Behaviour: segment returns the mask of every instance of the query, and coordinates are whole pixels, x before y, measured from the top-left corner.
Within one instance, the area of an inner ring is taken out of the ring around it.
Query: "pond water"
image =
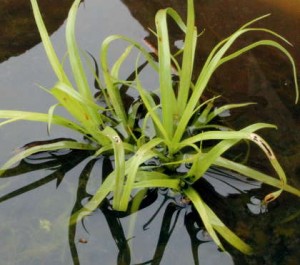
[[[102,159],[92,161],[85,152],[69,152],[35,156],[24,161],[8,172],[0,180],[0,250],[1,264],[79,264],[83,265],[102,264],[193,264],[197,265],[266,264],[299,264],[300,217],[285,223],[281,222],[300,210],[300,199],[285,193],[266,210],[258,207],[258,202],[269,188],[255,183],[235,180],[233,184],[228,173],[220,182],[218,172],[211,171],[206,178],[214,187],[218,194],[211,199],[218,213],[231,228],[255,247],[256,254],[245,256],[226,246],[231,254],[220,252],[205,232],[190,206],[176,208],[170,192],[162,190],[149,192],[144,208],[135,214],[129,215],[112,212],[108,201],[99,209],[75,226],[69,227],[69,215],[93,194],[101,181],[101,176],[110,165]],[[210,84],[209,93],[221,93],[225,102],[257,101],[257,105],[231,115],[227,122],[238,128],[257,121],[271,122],[279,126],[277,131],[262,132],[263,136],[270,141],[292,184],[300,188],[300,107],[294,105],[294,90],[290,66],[282,56],[271,49],[264,48],[256,50],[220,69]],[[196,12],[198,28],[206,30],[200,41],[197,60],[199,67],[213,46],[244,23],[258,16],[271,12],[273,16],[260,22],[259,26],[268,27],[284,35],[294,46],[289,49],[295,58],[298,69],[300,69],[300,36],[297,32],[300,26],[300,6],[298,0],[282,1],[278,0],[228,1],[213,0],[209,1],[197,1]],[[107,1],[85,0],[79,10],[76,32],[81,47],[97,57],[100,45],[104,38],[111,34],[124,34],[142,42],[146,37],[148,42],[155,44],[153,37],[149,36],[148,28],[154,28],[154,15],[159,8],[171,6],[184,15],[185,7],[180,0],[164,1],[151,1],[113,0]],[[12,49],[11,57],[6,52],[0,67],[0,109],[13,109],[46,112],[55,101],[36,84],[49,88],[56,80],[46,59],[42,45],[32,40],[31,48],[25,51]],[[4,163],[18,148],[32,141],[53,139],[59,137],[81,137],[61,128],[53,128],[50,137],[44,124],[20,122],[0,128],[1,149],[0,162]],[[53,32],[51,39],[60,57],[65,54],[64,21],[65,10],[57,19],[57,4],[52,6],[45,6],[44,13],[55,17],[49,20],[49,26]],[[269,171],[263,156],[253,148],[251,159],[253,166]],[[11,4],[0,11],[13,22],[20,16],[20,10]],[[238,45],[243,45],[259,37],[250,34],[249,39],[242,39]],[[22,35],[29,36],[28,29],[18,26]],[[181,39],[179,32],[174,28],[174,42]],[[212,186],[205,184],[203,189],[214,192]],[[27,20],[33,19],[29,8]],[[50,25],[52,20],[62,25]],[[71,1],[65,1],[67,10]]]

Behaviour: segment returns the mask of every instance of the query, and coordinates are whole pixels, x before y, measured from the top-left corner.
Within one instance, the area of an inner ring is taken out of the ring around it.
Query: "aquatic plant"
[[[76,43],[75,32],[76,13],[81,0],[76,0],[70,10],[66,27],[67,54],[75,83],[71,82],[55,52],[41,16],[36,0],[31,0],[35,18],[47,56],[58,80],[52,88],[46,91],[57,99],[58,103],[50,107],[48,113],[42,113],[8,110],[0,110],[0,118],[5,119],[0,125],[22,120],[46,122],[50,133],[52,124],[63,126],[83,135],[82,142],[65,139],[24,148],[4,164],[1,170],[3,172],[22,159],[38,152],[66,149],[90,150],[95,158],[104,155],[110,157],[114,165],[113,171],[107,176],[95,194],[83,208],[72,215],[71,224],[96,209],[111,192],[113,196],[112,209],[126,212],[132,195],[137,196],[141,202],[146,190],[150,188],[168,188],[187,197],[195,207],[211,237],[220,248],[224,249],[217,233],[239,250],[245,253],[251,253],[251,247],[244,242],[225,225],[205,202],[193,186],[211,166],[216,166],[225,168],[275,187],[277,190],[266,195],[264,203],[268,203],[278,197],[283,189],[300,197],[300,191],[287,184],[286,176],[274,153],[268,143],[255,132],[267,128],[277,128],[273,125],[264,123],[253,124],[236,131],[213,121],[223,112],[234,108],[245,107],[253,103],[228,104],[218,108],[213,108],[216,97],[206,100],[202,96],[211,77],[218,67],[231,60],[258,46],[271,46],[285,54],[291,63],[295,81],[296,103],[299,96],[295,64],[291,55],[279,42],[272,40],[260,40],[231,53],[228,51],[238,38],[250,32],[264,32],[284,42],[290,43],[272,30],[252,27],[254,23],[266,17],[262,16],[249,22],[214,47],[195,80],[192,79],[196,46],[199,36],[195,25],[193,0],[187,0],[188,11],[186,24],[173,8],[159,10],[155,17],[157,44],[157,61],[142,44],[121,35],[111,35],[103,41],[100,53],[101,79],[94,70],[95,77],[101,100],[101,105],[95,100],[86,75],[81,57],[82,53]],[[262,150],[277,174],[278,179],[243,164],[227,158],[224,153],[241,141],[253,142]],[[184,45],[174,55],[170,50],[168,26],[167,21],[169,15],[185,35]],[[144,63],[140,64],[141,57],[157,72],[159,83],[158,91],[150,91],[144,86],[140,76]],[[124,62],[134,48],[138,51],[133,78],[122,80],[119,73]],[[118,40],[128,43],[128,47],[111,67],[108,62],[108,53],[111,43]],[[127,107],[121,93],[121,87],[135,91],[137,98]],[[71,114],[72,119],[55,114],[56,107],[63,107]],[[178,89],[174,88],[173,77],[174,73],[178,80]]]

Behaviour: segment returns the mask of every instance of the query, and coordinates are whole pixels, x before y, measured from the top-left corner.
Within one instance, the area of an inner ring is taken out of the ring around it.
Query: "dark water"
[[[231,255],[219,251],[206,234],[190,207],[176,207],[171,195],[165,191],[154,191],[147,196],[149,206],[132,215],[122,215],[112,212],[108,201],[98,210],[75,227],[68,227],[69,217],[72,211],[92,194],[100,183],[103,161],[91,161],[84,152],[51,155],[34,157],[21,163],[16,169],[8,172],[0,181],[0,250],[1,264],[181,264],[197,264],[197,256],[201,265],[228,264],[299,264],[300,219],[296,218],[286,224],[281,221],[300,210],[299,198],[285,194],[267,210],[259,208],[257,198],[261,198],[269,188],[257,189],[257,183],[244,183],[235,190],[231,185],[218,182],[217,177],[208,177],[221,195],[206,199],[215,206],[217,213],[231,228],[255,247],[256,254],[247,258],[228,247]],[[257,121],[271,122],[280,126],[277,131],[263,132],[263,136],[271,143],[289,178],[289,182],[300,188],[300,165],[299,106],[293,106],[294,94],[290,67],[283,56],[271,49],[258,49],[220,69],[210,84],[210,93],[221,93],[225,102],[258,101],[258,105],[242,112],[233,113],[228,122],[238,128]],[[205,27],[206,31],[200,41],[198,63],[200,67],[213,45],[252,18],[271,12],[272,16],[258,24],[277,31],[287,37],[295,47],[290,49],[296,60],[296,64],[300,69],[300,36],[297,32],[300,26],[300,6],[296,0],[284,1],[259,0],[255,1],[213,1],[197,1],[196,14],[200,30]],[[154,14],[161,7],[172,6],[184,15],[185,8],[181,1],[134,1],[122,0],[104,1],[86,0],[79,10],[77,33],[81,47],[97,56],[101,41],[107,36],[114,33],[122,33],[141,41],[146,37],[153,44],[153,38],[148,36],[147,27],[154,27]],[[5,52],[5,58],[10,58],[0,64],[0,108],[47,112],[54,101],[36,85],[50,86],[56,81],[44,54],[42,46],[38,44],[17,57],[11,57]],[[58,137],[79,137],[63,129],[55,128],[48,137],[45,125],[21,122],[0,128],[1,149],[0,162],[6,161],[13,153],[15,149],[31,141],[52,139]],[[64,28],[63,24],[51,37],[58,54],[62,57],[65,51]],[[269,171],[262,155],[252,149],[252,165]],[[18,26],[21,32],[17,35],[35,35],[25,27]],[[257,35],[252,35],[237,44],[243,45],[256,39]],[[6,15],[17,14],[11,6],[2,9]],[[56,6],[44,8],[46,13],[56,13]],[[174,28],[174,41],[183,38]],[[249,188],[237,197],[239,190]],[[30,46],[35,45],[37,37],[33,36],[34,40]],[[60,25],[52,25],[53,32]],[[67,9],[69,1],[63,1]],[[225,199],[222,195],[233,194]],[[59,18],[59,24],[63,23],[63,18]],[[211,185],[204,188],[211,191]],[[11,23],[17,19],[12,16]],[[13,48],[11,56],[16,54]]]

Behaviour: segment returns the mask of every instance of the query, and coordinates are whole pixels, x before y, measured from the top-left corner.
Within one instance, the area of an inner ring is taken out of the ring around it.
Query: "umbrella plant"
[[[275,124],[257,123],[238,130],[224,126],[215,120],[223,112],[234,108],[245,107],[253,103],[229,104],[214,108],[215,97],[208,99],[202,96],[209,81],[216,70],[223,64],[259,46],[273,47],[283,53],[290,60],[295,82],[296,102],[299,96],[295,63],[289,52],[281,43],[290,44],[287,40],[275,32],[265,28],[253,27],[255,23],[269,15],[257,18],[245,24],[232,34],[220,42],[212,49],[199,73],[194,73],[194,63],[196,47],[199,36],[195,22],[194,5],[193,0],[187,0],[187,22],[183,21],[177,12],[171,8],[159,10],[155,16],[156,30],[152,32],[157,36],[157,59],[141,43],[122,35],[111,35],[104,40],[100,48],[99,61],[101,73],[93,72],[99,92],[101,104],[95,99],[83,65],[82,52],[76,43],[75,32],[76,13],[81,0],[75,0],[69,12],[66,27],[67,54],[72,72],[71,79],[64,70],[64,63],[60,61],[53,47],[45,26],[36,0],[31,0],[34,15],[47,56],[57,79],[54,85],[46,91],[57,100],[57,104],[49,107],[48,113],[44,113],[10,110],[0,110],[0,118],[5,120],[1,122],[0,126],[20,120],[34,121],[47,123],[49,133],[53,125],[63,126],[82,135],[82,141],[63,139],[24,148],[2,166],[1,173],[22,159],[39,152],[66,149],[91,150],[93,158],[106,155],[113,163],[113,170],[106,178],[93,196],[82,209],[72,215],[71,224],[96,209],[109,194],[113,195],[112,209],[119,211],[127,211],[129,203],[133,195],[144,194],[147,189],[156,188],[168,188],[187,197],[196,209],[207,231],[218,246],[223,249],[218,234],[243,253],[251,253],[251,247],[229,229],[203,199],[201,195],[192,185],[212,166],[221,167],[272,186],[276,189],[265,196],[263,203],[268,203],[278,197],[283,190],[299,196],[300,191],[287,183],[286,176],[273,151],[267,142],[257,134],[257,130],[275,128]],[[241,141],[251,142],[259,147],[268,159],[278,177],[266,174],[246,165],[227,158],[224,154]],[[168,22],[169,17],[176,23],[185,36],[184,45],[175,52],[170,49]],[[237,39],[251,32],[265,32],[273,38],[260,40],[234,51],[230,49]],[[140,75],[146,63],[156,73],[159,86],[155,91],[151,90],[144,85]],[[133,78],[123,80],[120,76],[120,69],[133,50],[137,50],[136,62],[133,66]],[[108,61],[109,46],[116,41],[126,42],[128,46],[111,66]],[[136,98],[127,107],[122,93],[124,86],[127,90],[134,91]],[[67,118],[56,114],[56,108],[64,108],[73,118]],[[177,78],[178,88],[174,88],[173,76]],[[85,59],[91,65],[87,55]],[[144,196],[137,196],[142,200]]]

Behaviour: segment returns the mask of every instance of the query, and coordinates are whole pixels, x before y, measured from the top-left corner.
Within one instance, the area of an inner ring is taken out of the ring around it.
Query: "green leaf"
[[[66,40],[68,51],[69,59],[72,71],[79,91],[82,96],[89,100],[93,99],[83,67],[80,57],[79,49],[78,49],[75,37],[75,27],[77,11],[81,0],[75,0],[69,12],[66,27]]]
[[[47,130],[48,134],[50,134],[50,130],[53,118],[55,108],[61,104],[59,103],[56,104],[51,106],[48,111],[48,123]]]
[[[110,127],[106,127],[103,131],[104,134],[109,138],[112,143],[113,148],[114,152],[114,156],[115,170],[114,168],[115,176],[114,195],[113,204],[113,209],[118,210],[122,211],[123,209],[121,201],[121,197],[123,192],[125,181],[125,155],[123,143],[120,137],[116,131]]]
[[[218,237],[215,231],[216,231],[229,243],[242,252],[246,254],[252,254],[252,248],[247,244],[243,241],[224,224],[216,215],[207,204],[203,201],[198,193],[191,187],[184,190],[185,195],[189,198],[195,207],[200,216],[207,231],[219,248],[220,247],[223,251],[225,250]]]
[[[126,162],[126,174],[127,178],[126,182],[124,186],[124,190],[122,195],[121,202],[120,201],[121,207],[120,207],[123,211],[127,210],[129,199],[130,201],[130,195],[133,189],[134,189],[134,185],[137,173],[140,165],[148,160],[152,158],[157,154],[151,150],[162,142],[162,139],[156,138],[155,138],[146,143],[139,148],[131,158],[127,161]],[[147,187],[149,186],[144,186]]]
[[[193,169],[193,174],[195,174],[195,177],[193,181],[195,181],[201,177],[202,177],[209,167],[213,165],[216,159],[242,139],[250,139],[251,133],[257,130],[265,128],[274,128],[275,126],[269,124],[261,123],[257,123],[244,128],[237,132],[223,132],[218,136],[222,137],[222,133],[225,140],[223,140],[210,149],[207,153],[203,153],[199,158],[197,162],[197,170]],[[226,135],[230,136],[226,140]],[[198,137],[202,135],[200,134]],[[206,132],[209,133],[211,132]]]
[[[44,113],[32,112],[25,111],[7,110],[1,110],[0,113],[0,118],[4,119],[8,119],[10,120],[6,121],[0,123],[0,127],[6,124],[20,120],[43,122],[48,123],[49,121],[49,115]],[[58,125],[65,127],[80,133],[81,134],[85,134],[86,132],[84,128],[70,120],[57,115],[52,115],[51,120],[52,123]]]
[[[30,0],[33,10],[35,21],[39,31],[44,47],[46,53],[49,61],[52,67],[52,68],[56,75],[59,80],[68,84],[70,84],[70,82],[68,79],[67,75],[66,75],[60,62],[53,47],[47,31],[42,18],[38,5],[36,0]]]
[[[175,108],[177,104],[174,91],[173,89],[171,72],[172,74],[171,61],[171,54],[169,42],[169,37],[167,23],[167,15],[170,8],[162,9],[158,11],[155,17],[156,26],[157,32],[158,49],[159,71],[160,96],[162,108],[162,122],[165,129],[169,138],[173,137],[174,123],[173,121],[175,113]]]
[[[70,225],[75,223],[82,219],[84,216],[88,215],[94,211],[108,195],[114,188],[115,182],[115,172],[111,172],[113,173],[109,174],[102,184],[93,196],[89,201],[89,202],[85,204],[83,208],[73,214],[70,218]]]
[[[218,247],[224,250],[224,248],[219,239],[213,227],[212,221],[208,211],[208,208],[200,196],[192,187],[188,187],[188,188],[183,190],[184,194],[190,199],[200,216],[203,223],[207,231],[211,237]]]
[[[194,5],[193,0],[188,0],[187,28],[186,31],[184,43],[183,53],[182,66],[181,70],[179,86],[178,91],[178,109],[176,114],[181,115],[185,109],[189,94],[192,81],[191,79],[192,77],[194,62],[195,53],[197,41],[197,29],[195,26]]]
[[[207,210],[208,214],[209,217],[214,229],[229,243],[234,247],[243,253],[248,255],[253,253],[253,251],[251,247],[242,240],[225,225],[217,216],[211,209],[211,208],[204,203],[205,206]]]
[[[95,150],[95,147],[89,144],[76,142],[74,141],[59,141],[57,142],[48,144],[44,144],[35,146],[22,150],[15,155],[11,158],[1,167],[0,171],[0,175],[4,173],[4,171],[23,159],[32,155],[40,152],[53,151],[66,149],[89,150]]]
[[[242,164],[226,159],[222,157],[218,157],[214,164],[218,166],[223,167],[236,172],[240,173],[240,174],[245,176],[259,181],[266,184],[280,189],[284,188],[282,189],[297,196],[300,196],[300,190],[297,189],[287,184],[282,187],[282,182],[278,179],[270,176],[259,171]]]

